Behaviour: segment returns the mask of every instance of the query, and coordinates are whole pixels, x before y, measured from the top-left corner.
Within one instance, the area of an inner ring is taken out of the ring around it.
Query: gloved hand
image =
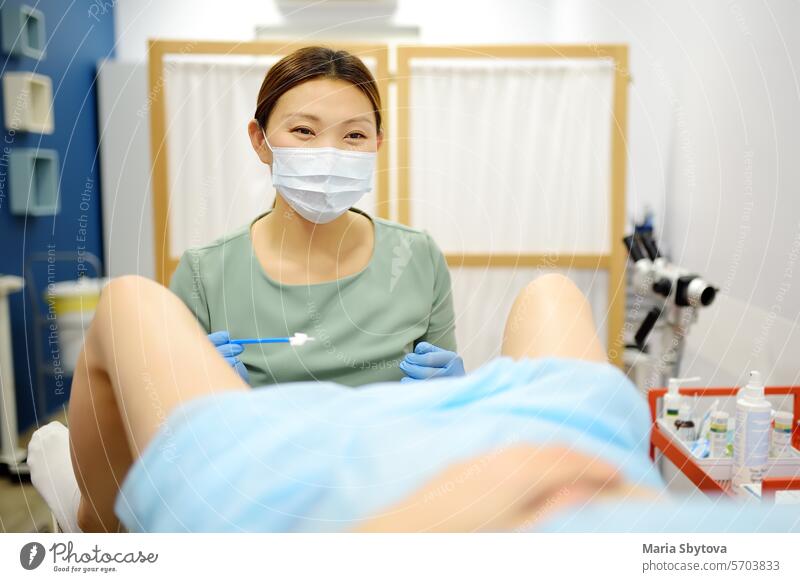
[[[415,348],[414,352],[407,354],[398,367],[407,375],[400,382],[410,382],[434,378],[464,376],[465,372],[462,358],[457,353],[445,350],[426,342],[420,342]]]
[[[246,368],[242,362],[237,356],[243,352],[244,347],[238,344],[230,343],[230,336],[228,331],[218,331],[208,335],[208,339],[212,342],[218,352],[226,361],[239,375],[243,380],[249,384],[249,375]]]

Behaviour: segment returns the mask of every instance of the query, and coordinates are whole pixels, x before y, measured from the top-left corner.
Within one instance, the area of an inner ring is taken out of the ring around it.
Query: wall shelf
[[[50,78],[46,76],[27,72],[7,72],[3,76],[4,119],[6,129],[10,130],[52,134],[54,130],[52,89],[52,83]]]
[[[23,56],[39,60],[45,57],[46,32],[44,14],[39,10],[27,5],[22,5],[18,7],[3,7],[0,13],[0,22],[2,37],[2,48],[5,53],[19,56]]]
[[[56,215],[60,210],[59,192],[59,163],[58,152],[54,150],[31,148],[14,148],[9,155],[10,191],[10,208],[12,213],[17,215],[38,216]]]

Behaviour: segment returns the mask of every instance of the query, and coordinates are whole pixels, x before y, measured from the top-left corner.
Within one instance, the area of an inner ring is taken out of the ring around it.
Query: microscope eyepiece
[[[717,289],[710,285],[707,285],[700,293],[700,301],[701,305],[706,306],[711,304],[715,298],[717,291]]]
[[[689,306],[697,307],[710,305],[716,297],[717,289],[707,282],[696,275],[687,275],[678,278],[675,300],[676,305],[684,307]]]

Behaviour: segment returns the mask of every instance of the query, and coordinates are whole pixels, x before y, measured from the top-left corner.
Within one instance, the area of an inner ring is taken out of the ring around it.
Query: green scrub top
[[[368,265],[356,274],[333,281],[309,285],[286,285],[273,280],[264,272],[254,252],[249,225],[206,246],[188,250],[184,253],[172,278],[170,288],[189,308],[207,333],[227,330],[232,338],[277,337],[302,332],[317,339],[297,347],[281,344],[248,344],[240,358],[247,368],[252,386],[310,380],[331,381],[350,386],[401,379],[405,374],[397,367],[418,342],[426,341],[447,350],[456,351],[454,320],[450,276],[443,254],[427,233],[366,215],[374,224],[374,250]]]

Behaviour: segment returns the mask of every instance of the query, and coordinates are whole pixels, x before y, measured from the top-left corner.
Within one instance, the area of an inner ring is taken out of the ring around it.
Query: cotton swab
[[[255,338],[235,339],[230,340],[230,343],[242,345],[277,343],[287,343],[293,346],[301,346],[310,341],[314,341],[315,338],[311,337],[303,333],[295,333],[292,337]]]

